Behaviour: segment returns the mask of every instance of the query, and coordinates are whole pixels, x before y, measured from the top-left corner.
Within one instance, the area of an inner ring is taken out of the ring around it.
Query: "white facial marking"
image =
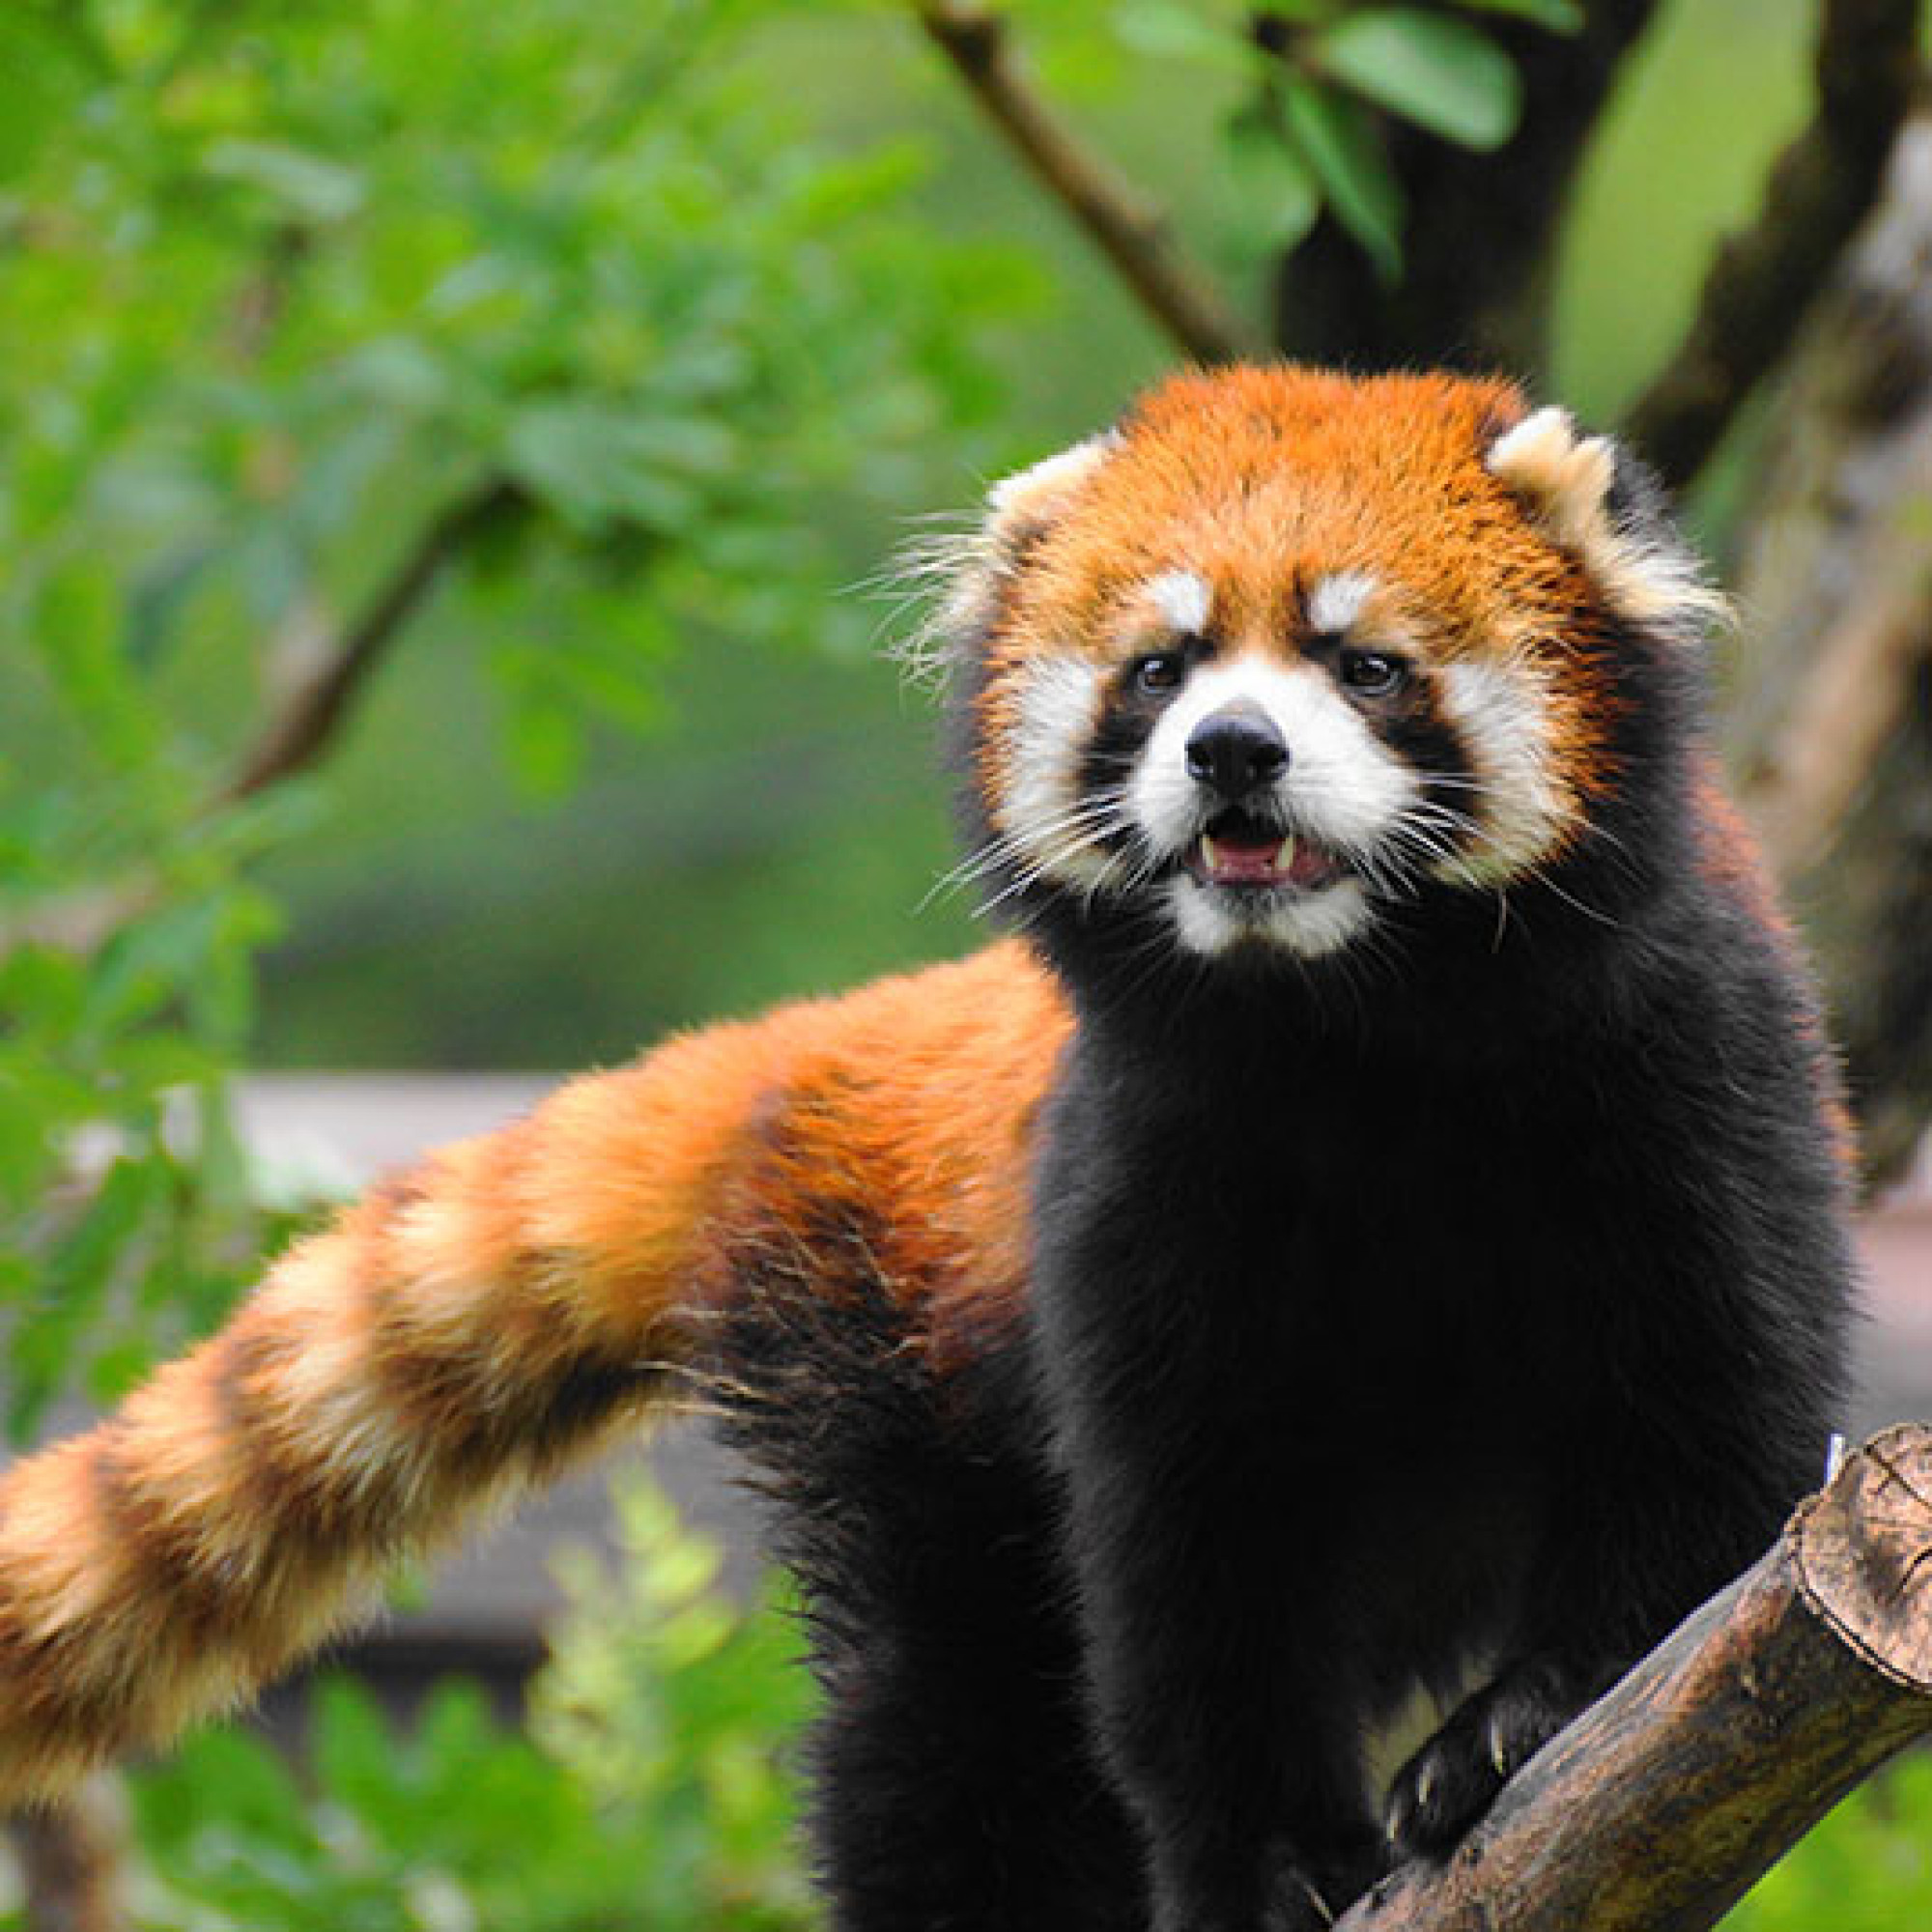
[[[1340,854],[1370,857],[1419,797],[1417,781],[1406,764],[1385,747],[1321,669],[1244,657],[1198,669],[1163,713],[1142,753],[1128,794],[1132,812],[1151,847],[1165,858],[1179,856],[1198,838],[1214,806],[1186,769],[1186,743],[1200,723],[1231,703],[1258,705],[1278,726],[1291,752],[1288,770],[1272,788],[1272,803],[1293,829]],[[1364,881],[1348,875],[1314,891],[1279,894],[1250,912],[1184,872],[1168,881],[1165,898],[1182,947],[1211,957],[1241,942],[1263,941],[1310,959],[1336,952],[1355,938],[1373,917]]]
[[[1317,581],[1308,593],[1306,604],[1307,619],[1312,629],[1321,634],[1339,635],[1347,632],[1358,618],[1367,601],[1376,588],[1375,580],[1365,572],[1347,571],[1330,574]]]
[[[1699,561],[1690,550],[1663,544],[1615,520],[1608,501],[1615,478],[1615,447],[1606,437],[1580,438],[1567,411],[1548,406],[1527,416],[1490,446],[1485,465],[1522,503],[1549,540],[1575,554],[1616,611],[1638,623],[1693,630],[1730,618],[1729,601],[1705,581]]]
[[[1198,574],[1184,570],[1173,570],[1154,578],[1147,586],[1148,594],[1165,622],[1178,634],[1198,635],[1206,629],[1211,609],[1212,595],[1210,585]]]
[[[1294,827],[1340,851],[1365,853],[1378,842],[1418,795],[1410,769],[1382,744],[1321,669],[1312,667],[1283,668],[1253,657],[1198,669],[1163,713],[1140,759],[1128,795],[1135,815],[1154,848],[1169,855],[1184,849],[1199,833],[1208,809],[1200,786],[1186,772],[1186,743],[1197,725],[1212,713],[1238,700],[1256,704],[1273,720],[1290,749],[1290,767],[1274,788],[1275,799]]]
[[[1319,957],[1344,949],[1370,921],[1370,909],[1366,890],[1358,879],[1345,879],[1306,898],[1286,901],[1268,914],[1264,929],[1276,943],[1303,957]]]
[[[1493,886],[1524,873],[1545,858],[1569,826],[1574,810],[1551,779],[1547,700],[1527,670],[1463,662],[1445,667],[1439,676],[1444,711],[1464,737],[1480,786],[1481,841],[1467,853],[1446,862],[1438,869],[1447,877],[1475,885]]]
[[[1183,949],[1211,957],[1257,936],[1307,959],[1340,951],[1368,924],[1371,915],[1367,895],[1359,880],[1345,879],[1321,891],[1279,904],[1255,923],[1223,906],[1186,875],[1171,878],[1166,888],[1167,904]]]
[[[1023,669],[1005,760],[1006,785],[999,812],[999,829],[1010,838],[1029,868],[1077,884],[1091,884],[1108,861],[1094,838],[1079,793],[1080,762],[1094,730],[1100,702],[1101,673],[1093,664],[1071,657],[1044,657],[1033,661]]]

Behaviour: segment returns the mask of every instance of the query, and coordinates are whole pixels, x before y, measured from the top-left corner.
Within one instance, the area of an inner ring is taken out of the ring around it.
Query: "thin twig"
[[[316,665],[258,727],[228,776],[213,789],[200,810],[211,815],[314,766],[332,746],[363,690],[446,569],[491,523],[528,507],[524,488],[507,476],[492,475],[471,486],[438,512],[414,537],[355,618],[341,629]],[[145,867],[128,877],[58,898],[0,925],[0,955],[21,944],[40,944],[85,955],[155,902],[158,882]]]
[[[366,683],[446,568],[486,526],[527,503],[522,486],[505,476],[485,478],[446,505],[418,534],[355,621],[344,630],[330,651],[259,730],[231,774],[211,798],[211,808],[232,804],[312,766],[327,750]]]
[[[1232,361],[1257,349],[1256,334],[1229,308],[1201,267],[1184,257],[1159,211],[1153,208],[1104,160],[1085,147],[1053,114],[1022,71],[1012,50],[1005,19],[969,0],[916,0],[915,11],[923,30],[947,57],[967,88],[1042,185],[1101,248],[1147,312],[1186,355],[1205,362]]]
[[[64,1804],[50,1808],[15,1813],[9,1824],[22,1881],[24,1919],[28,1932],[124,1932],[128,1921],[123,1897],[128,1833],[124,1795],[114,1773],[99,1773],[89,1778]]]
[[[1886,162],[1913,98],[1919,0],[1827,0],[1815,56],[1817,105],[1812,121],[1777,158],[1756,221],[1724,242],[1706,277],[1696,313],[1678,348],[1628,416],[1628,433],[1670,483],[1680,486],[1694,478],[1744,400],[1790,342],[1811,297],[1879,194]]]

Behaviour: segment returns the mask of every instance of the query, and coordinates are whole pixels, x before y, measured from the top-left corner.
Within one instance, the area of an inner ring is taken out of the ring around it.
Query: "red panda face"
[[[1280,367],[1185,377],[1153,393],[1121,427],[1002,484],[955,579],[948,624],[968,640],[968,775],[990,835],[982,861],[1006,896],[1057,893],[1156,910],[1184,951],[1201,956],[1267,948],[1313,959],[1357,944],[1388,907],[1433,893],[1496,892],[1549,867],[1590,835],[1596,804],[1618,783],[1614,746],[1632,649],[1681,651],[1719,603],[1661,523],[1617,500],[1615,452],[1551,409],[1531,413],[1512,386],[1432,376],[1355,380]]]

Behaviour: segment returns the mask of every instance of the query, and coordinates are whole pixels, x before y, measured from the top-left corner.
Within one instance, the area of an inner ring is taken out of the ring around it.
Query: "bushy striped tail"
[[[0,1483],[0,1801],[47,1796],[125,1748],[163,1741],[198,1716],[232,1704],[327,1637],[400,1562],[441,1542],[494,1503],[604,1441],[695,1358],[703,1344],[707,1231],[760,1094],[781,1078],[789,1016],[673,1041],[629,1069],[571,1083],[526,1120],[431,1156],[285,1254],[221,1332],[155,1377],[96,1429],[17,1463]]]

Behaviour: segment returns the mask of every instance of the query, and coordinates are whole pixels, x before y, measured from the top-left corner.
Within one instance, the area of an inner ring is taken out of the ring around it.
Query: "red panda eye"
[[[1166,693],[1178,688],[1183,680],[1185,668],[1184,659],[1179,652],[1151,654],[1137,661],[1134,667],[1134,680],[1140,690],[1151,693]]]
[[[1406,674],[1406,668],[1399,659],[1382,653],[1350,649],[1341,652],[1339,668],[1342,682],[1351,691],[1364,696],[1384,696],[1396,689]]]

